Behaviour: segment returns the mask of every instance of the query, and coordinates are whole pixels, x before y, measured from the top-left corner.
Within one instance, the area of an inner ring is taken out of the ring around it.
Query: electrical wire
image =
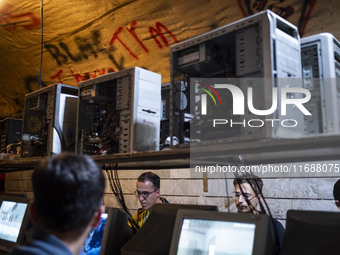
[[[133,218],[129,210],[126,205],[125,201],[120,182],[118,174],[118,164],[113,165],[115,166],[109,165],[111,166],[107,167],[104,165],[102,167],[105,171],[108,177],[110,188],[122,210],[128,215],[129,221],[134,233],[138,231],[139,227],[137,223]]]
[[[271,212],[266,200],[262,193],[262,189],[257,181],[254,181],[256,187],[253,187],[252,182],[247,178],[245,178],[247,183],[251,186],[254,192],[256,197],[261,196],[262,199],[259,199],[260,213],[263,213],[269,215],[273,227],[274,233],[274,237],[276,252],[276,254],[279,254],[280,250],[280,243],[278,231]],[[235,174],[235,178],[240,188],[242,195],[245,199],[246,202],[248,206],[252,212],[258,210],[251,204],[250,199],[248,199],[245,195],[245,194],[244,190],[241,185],[241,181],[242,175],[238,175],[237,171]],[[240,164],[244,166],[244,157],[241,155],[239,155],[240,163],[236,164],[237,168],[240,169]],[[256,176],[251,172],[252,173],[248,173],[248,175],[252,175],[252,177],[256,178]]]
[[[43,0],[41,0],[40,6],[41,16],[41,39],[40,56],[40,71],[39,76],[38,91],[41,87],[42,79],[42,73],[43,57]]]
[[[265,198],[263,195],[264,194],[261,194],[262,198],[259,202],[261,210],[264,210],[266,214],[268,214],[272,223],[272,224],[274,231],[274,235],[275,243],[276,253],[279,254],[280,252],[280,243],[278,231],[273,217],[269,207]],[[261,190],[258,183],[255,180],[255,185],[256,185],[258,190],[261,191]],[[263,205],[264,202],[266,209],[266,211]],[[258,194],[254,193],[258,196]],[[255,188],[254,190],[256,190]],[[263,200],[263,204],[262,202]],[[248,183],[248,180],[247,181]]]

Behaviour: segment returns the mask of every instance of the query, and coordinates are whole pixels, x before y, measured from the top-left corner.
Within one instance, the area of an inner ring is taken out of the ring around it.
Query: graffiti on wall
[[[0,26],[5,29],[12,32],[15,31],[19,30],[21,28],[28,29],[26,30],[31,30],[35,28],[40,26],[40,19],[37,18],[34,13],[30,12],[15,12],[14,7],[14,6],[6,3],[3,6],[0,10]]]
[[[19,48],[26,52],[22,55],[16,50],[7,51],[13,55],[3,51],[8,57],[0,63],[2,77],[0,94],[1,116],[10,115],[14,105],[20,105],[24,94],[35,91],[40,81],[41,87],[45,87],[53,83],[63,83],[76,86],[81,82],[105,74],[118,71],[135,65],[162,73],[166,83],[169,78],[169,47],[178,42],[219,26],[264,10],[269,9],[296,25],[299,29],[301,36],[305,31],[306,27],[317,1],[313,0],[294,1],[290,0],[240,0],[228,1],[216,0],[216,4],[206,2],[188,9],[195,1],[172,2],[160,1],[135,14],[136,1],[131,1],[104,11],[102,16],[96,14],[81,28],[64,37],[65,31],[58,30],[52,31],[44,28],[44,32],[56,36],[51,40],[45,41],[43,48],[42,82],[40,80],[38,71],[40,55],[39,29],[42,24],[38,14],[33,14],[37,9],[37,5],[26,4],[26,0],[20,3],[21,8],[12,3],[4,3],[0,5],[0,28],[4,32],[0,36],[5,47]],[[22,45],[15,45],[16,41],[10,36],[20,36],[23,31],[28,40],[21,41]],[[196,19],[198,12],[193,10],[204,10],[211,19]],[[6,70],[10,70],[12,74],[7,76]],[[20,107],[16,107],[14,111],[20,111]],[[73,24],[71,19],[70,25],[77,27]],[[76,14],[83,13],[83,9]],[[66,14],[60,11],[61,16]],[[58,16],[53,19],[58,21]],[[11,59],[16,59],[12,64]],[[33,46],[28,44],[34,42]],[[74,20],[78,20],[75,15]]]
[[[99,75],[124,69],[124,61],[126,57],[130,57],[138,61],[139,57],[137,53],[132,50],[130,45],[138,45],[145,53],[149,53],[154,47],[147,46],[140,37],[136,28],[137,24],[137,21],[132,21],[128,27],[119,26],[115,31],[110,41],[106,43],[107,47],[105,49],[102,45],[101,32],[97,30],[93,30],[88,38],[77,36],[74,40],[75,48],[74,45],[69,45],[63,42],[59,42],[58,44],[44,44],[44,47],[59,67],[63,67],[66,65],[73,63],[77,63],[88,60],[92,58],[96,59],[98,55],[103,54],[112,62],[113,66],[101,69],[97,68],[84,74],[74,73],[72,68],[60,69],[54,74],[50,76],[50,80],[63,83],[62,76],[72,75],[77,83],[89,79],[98,77]],[[161,22],[157,21],[154,26],[149,26],[148,29],[150,36],[154,40],[156,48],[161,49],[169,46],[174,43],[179,43],[176,37],[168,27]],[[126,54],[122,53],[118,60],[115,58],[116,44],[120,44],[123,48]],[[121,38],[121,34],[125,32],[130,34],[132,40],[125,41]]]

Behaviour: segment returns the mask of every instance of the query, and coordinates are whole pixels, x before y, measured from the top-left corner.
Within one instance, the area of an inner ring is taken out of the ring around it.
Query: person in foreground
[[[149,215],[149,209],[153,207],[157,203],[170,203],[166,199],[160,196],[160,178],[158,175],[151,172],[145,172],[138,177],[136,184],[136,190],[134,193],[139,200],[142,207],[136,213],[133,218],[133,219],[140,229],[144,223],[147,219]]]
[[[30,205],[30,215],[34,228],[32,236],[28,243],[13,250],[12,255],[31,254],[46,255],[44,254],[57,255],[76,255],[80,254],[85,241],[91,229],[97,226],[100,222],[100,216],[104,212],[105,208],[102,202],[105,186],[105,178],[99,166],[93,161],[91,157],[84,155],[75,155],[67,153],[63,153],[52,157],[38,167],[34,172],[32,176],[32,183],[34,195],[34,201]]]
[[[258,208],[262,198],[262,194],[263,182],[258,176],[251,174],[246,174],[235,178],[233,182],[235,190],[235,201],[237,209],[239,213],[246,213],[261,214],[265,212]],[[282,246],[284,234],[284,227],[280,222],[275,219],[273,219],[278,236],[281,247]]]

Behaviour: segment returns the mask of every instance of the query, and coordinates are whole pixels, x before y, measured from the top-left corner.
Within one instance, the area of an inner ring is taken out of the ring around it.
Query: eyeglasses
[[[154,193],[157,189],[153,190],[155,191],[149,192],[145,191],[141,192],[137,190],[134,192],[134,195],[139,198],[141,194],[144,199],[148,198],[150,194]]]
[[[239,197],[242,196],[247,200],[249,201],[255,197],[257,196],[253,196],[250,194],[246,193],[242,194],[242,193],[235,192],[234,195],[235,198],[237,199],[241,198]]]

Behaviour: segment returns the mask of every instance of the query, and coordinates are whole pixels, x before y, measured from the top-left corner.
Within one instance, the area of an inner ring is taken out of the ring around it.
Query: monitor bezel
[[[187,204],[167,203],[156,203],[153,207],[149,209],[150,213],[150,215],[154,212],[160,213],[164,212],[168,213],[172,213],[177,215],[178,210],[201,210],[208,211],[206,210],[214,211],[218,211],[218,206],[216,205],[205,205]]]
[[[117,253],[118,248],[119,249],[132,237],[133,233],[132,228],[128,224],[128,216],[122,209],[113,207],[106,207],[106,212],[108,215],[106,222],[104,231],[101,243],[101,247],[99,255],[106,255],[108,254]]]
[[[280,254],[285,255],[290,254],[288,255],[303,254],[310,254],[314,252],[314,254],[332,254],[339,254],[339,247],[338,242],[340,230],[340,213],[337,211],[327,211],[305,210],[294,210],[292,209],[287,211],[286,222],[286,228],[282,248]]]
[[[0,250],[10,251],[16,247],[24,242],[26,237],[26,230],[28,229],[30,221],[29,212],[30,203],[26,196],[20,194],[16,195],[4,194],[5,195],[0,195],[0,209],[4,201],[27,204],[24,216],[20,228],[18,237],[16,241],[17,242],[14,242],[0,238]]]
[[[104,255],[108,240],[109,236],[110,228],[109,230],[112,221],[113,219],[113,208],[107,207],[105,209],[105,213],[107,213],[107,217],[105,225],[104,232],[102,237],[101,244],[100,255]]]
[[[252,255],[266,254],[265,248],[266,248],[267,237],[269,229],[269,216],[264,214],[233,213],[222,212],[208,211],[195,210],[179,209],[177,214],[173,233],[171,243],[169,255],[176,255],[177,253],[180,235],[181,234],[182,224],[184,219],[190,219],[207,220],[220,221],[237,222],[242,223],[255,224],[255,231],[253,251]]]
[[[170,249],[172,235],[177,213],[179,209],[198,210],[204,210],[217,211],[218,207],[215,205],[208,205],[186,204],[162,203],[156,203],[153,207],[149,209],[150,213],[148,218],[139,231],[137,231],[131,239],[121,248],[122,254],[168,254]],[[151,243],[154,242],[154,245],[145,245],[145,243]]]

